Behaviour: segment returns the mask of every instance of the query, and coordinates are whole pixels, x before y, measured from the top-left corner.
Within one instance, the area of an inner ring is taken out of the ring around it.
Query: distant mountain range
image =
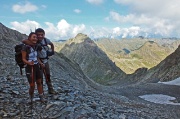
[[[108,56],[113,62],[115,62],[118,67],[128,74],[130,74],[134,72],[139,68],[145,67],[146,68],[151,68],[155,66],[159,63],[170,54],[175,51],[175,50],[178,46],[180,44],[180,40],[178,39],[146,39],[137,38],[133,39],[124,39],[120,40],[112,39],[105,39],[97,40],[96,43]]]
[[[180,43],[180,40],[176,39],[139,39],[141,38],[127,40],[127,39],[120,40],[112,39],[104,39],[93,41],[87,36],[83,34],[79,34],[74,38],[70,39],[65,42],[58,45],[59,49],[58,52],[60,52],[72,60],[78,63],[83,70],[87,76],[100,83],[105,83],[108,78],[111,83],[112,84],[118,81],[118,80],[122,83],[128,81],[133,82],[136,80],[143,79],[147,76],[150,71],[162,61],[169,55],[175,51]],[[109,75],[113,77],[105,76],[109,71],[112,73]],[[106,63],[108,62],[112,62],[115,64],[111,65],[108,65],[112,63]],[[120,74],[114,77],[114,73]],[[117,67],[121,68],[118,72]],[[172,80],[169,76],[168,80]],[[116,69],[115,71],[111,69]],[[125,75],[130,74],[132,75]],[[125,79],[126,81],[123,81]]]

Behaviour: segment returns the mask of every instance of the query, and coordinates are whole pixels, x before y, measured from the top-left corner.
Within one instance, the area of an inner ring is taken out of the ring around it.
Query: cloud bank
[[[114,3],[119,6],[124,6],[129,9],[127,9],[126,14],[122,14],[121,11],[109,10],[109,14],[107,11],[107,16],[104,17],[104,22],[108,24],[113,23],[117,25],[110,28],[103,26],[98,27],[92,26],[88,26],[82,22],[81,24],[74,24],[70,23],[64,18],[60,19],[57,23],[53,23],[48,21],[43,21],[43,23],[39,23],[33,20],[27,20],[23,22],[19,22],[15,21],[11,23],[12,28],[17,30],[23,33],[29,34],[30,29],[34,29],[40,27],[44,28],[46,32],[46,36],[54,40],[64,39],[68,39],[74,37],[77,33],[82,33],[86,34],[93,39],[96,38],[108,37],[109,38],[123,38],[143,36],[146,37],[180,37],[179,33],[180,31],[179,26],[180,28],[180,7],[178,6],[180,2],[179,0],[145,0],[141,1],[129,0],[114,0]],[[34,12],[41,8],[39,8],[31,3],[26,1],[26,2],[13,5],[12,8],[13,12],[24,14],[28,12]],[[88,3],[94,5],[100,5],[108,1],[104,0],[84,0]],[[74,13],[81,15],[80,13],[83,12],[79,9],[72,9]],[[44,9],[48,6],[44,5],[39,6]]]
[[[63,19],[61,20],[57,23],[57,25],[52,24],[54,23],[47,22],[43,23],[45,24],[45,27],[41,27],[43,26],[38,23],[39,22],[28,20],[24,22],[16,22],[18,21],[11,22],[12,28],[13,29],[20,31],[20,32],[25,34],[29,34],[31,30],[34,31],[35,29],[40,27],[44,29],[46,33],[46,37],[51,38],[53,40],[57,40],[64,39],[66,40],[75,36],[79,33],[83,33],[84,32],[86,28],[84,24],[76,25],[70,24],[64,19]]]

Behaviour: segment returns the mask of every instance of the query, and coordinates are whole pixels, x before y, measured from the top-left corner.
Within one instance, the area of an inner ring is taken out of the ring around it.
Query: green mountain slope
[[[151,39],[134,39],[128,40],[102,39],[103,40],[96,41],[97,45],[105,52],[112,61],[116,63],[116,65],[126,73],[128,74],[132,74],[134,72],[139,68],[145,67],[149,69],[155,66],[159,63],[164,59],[176,49],[180,43],[180,41],[178,40],[171,40]]]

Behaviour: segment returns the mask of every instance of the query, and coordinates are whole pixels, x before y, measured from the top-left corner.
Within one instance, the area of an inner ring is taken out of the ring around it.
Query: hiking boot
[[[51,89],[48,89],[48,93],[51,94],[56,94],[56,93],[53,88],[49,88]]]
[[[32,104],[33,102],[33,96],[30,96],[28,100],[28,104]]]
[[[40,100],[42,103],[46,103],[47,101],[44,97],[44,95],[42,94],[39,95]]]
[[[51,94],[56,94],[56,92],[55,92],[51,83],[52,82],[48,82],[48,93]]]

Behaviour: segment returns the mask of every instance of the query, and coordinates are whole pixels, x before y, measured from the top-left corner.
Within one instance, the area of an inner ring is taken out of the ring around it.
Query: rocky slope
[[[73,61],[77,62],[82,69],[85,74],[89,77],[95,81],[99,83],[103,83],[104,84],[110,80],[115,79],[119,79],[125,75],[125,73],[118,68],[108,57],[101,49],[99,49],[97,45],[87,36],[83,34],[79,34],[74,38],[69,40],[64,46],[60,51],[62,53],[66,56]]]
[[[20,32],[13,30],[12,30],[8,28],[2,24],[0,22],[0,43],[1,41],[0,50],[0,76],[10,75],[15,74],[18,72],[19,72],[18,67],[15,66],[14,57],[14,49],[13,49],[16,44],[19,44],[22,39],[27,38],[27,36],[23,34],[20,33]]]

